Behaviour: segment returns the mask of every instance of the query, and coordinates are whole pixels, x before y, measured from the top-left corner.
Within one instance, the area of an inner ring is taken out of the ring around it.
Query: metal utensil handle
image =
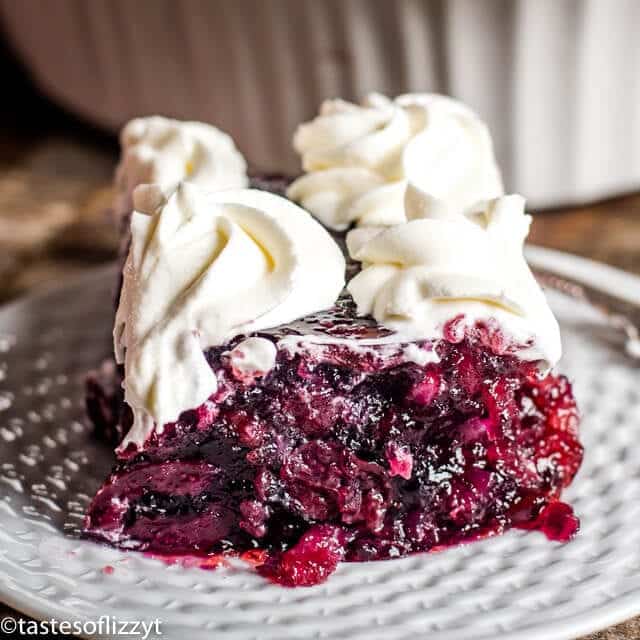
[[[533,273],[540,284],[569,296],[586,302],[602,311],[607,317],[612,327],[623,332],[626,338],[625,348],[628,354],[635,358],[640,358],[640,305],[625,300],[586,283],[570,279],[549,270],[537,267],[532,269]]]

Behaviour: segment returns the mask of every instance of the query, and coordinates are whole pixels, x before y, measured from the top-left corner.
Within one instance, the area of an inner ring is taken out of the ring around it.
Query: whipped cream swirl
[[[301,204],[327,226],[336,230],[344,230],[354,223],[360,226],[390,226],[405,221],[403,201],[407,182],[418,185],[426,195],[430,209],[443,211],[461,211],[478,202],[503,195],[503,188],[488,129],[475,113],[458,101],[437,94],[407,94],[392,100],[378,94],[370,94],[361,106],[341,100],[331,100],[323,103],[318,117],[298,128],[294,137],[294,147],[301,156],[303,168],[307,173],[290,186],[287,195]]]
[[[114,327],[116,361],[125,363],[125,399],[134,411],[134,425],[121,446],[122,450],[131,442],[141,445],[152,431],[176,420],[184,410],[195,408],[207,400],[217,389],[217,380],[203,353],[204,348],[225,343],[235,336],[278,326],[333,305],[344,286],[345,259],[334,240],[309,214],[290,201],[269,193],[250,189],[206,192],[191,184],[181,183],[167,201],[158,185],[144,185],[134,191],[135,210],[131,222],[131,246],[124,269],[124,281]]]
[[[463,315],[462,324],[471,325],[477,321],[495,320],[512,345],[517,345],[518,356],[526,360],[542,360],[545,367],[553,366],[561,356],[559,328],[544,295],[524,259],[523,245],[531,220],[524,212],[524,199],[517,195],[503,196],[487,202],[483,208],[461,213],[434,211],[430,205],[430,195],[414,185],[408,185],[405,199],[408,222],[385,229],[357,229],[347,238],[351,257],[362,263],[362,271],[349,282],[348,289],[355,301],[360,315],[373,315],[377,321],[409,340],[442,338],[444,325],[452,319]]]
[[[213,126],[198,122],[185,122],[158,116],[132,119],[121,131],[121,159],[116,171],[116,215],[129,214],[133,206],[132,199],[133,190],[140,184],[157,183],[166,195],[170,194],[182,180],[192,182],[210,190],[214,190],[246,187],[248,183],[246,162],[229,136]]]

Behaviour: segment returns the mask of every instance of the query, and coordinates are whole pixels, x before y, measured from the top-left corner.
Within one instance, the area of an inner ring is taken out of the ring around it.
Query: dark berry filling
[[[105,360],[99,370],[90,373],[86,380],[86,387],[85,402],[87,414],[93,424],[94,432],[100,439],[115,447],[123,438],[125,434],[125,425],[122,419],[124,404],[124,393],[122,388],[123,372],[121,366],[117,366],[113,360]]]
[[[119,546],[164,554],[188,553],[209,554],[265,550],[259,571],[273,581],[290,586],[315,584],[324,580],[340,562],[384,559],[449,546],[516,527],[540,529],[552,540],[567,541],[577,532],[578,522],[570,508],[558,499],[579,468],[583,452],[577,436],[578,415],[568,380],[550,374],[541,380],[533,365],[511,356],[499,333],[479,325],[470,332],[449,331],[436,348],[440,361],[420,366],[374,350],[354,351],[336,344],[293,353],[280,349],[275,368],[251,385],[235,378],[224,348],[209,350],[207,356],[220,381],[217,395],[149,439],[142,454],[130,447],[92,503],[86,521],[87,534]]]

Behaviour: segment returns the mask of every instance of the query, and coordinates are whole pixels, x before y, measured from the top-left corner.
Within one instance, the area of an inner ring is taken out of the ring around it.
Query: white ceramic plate
[[[585,464],[566,496],[582,519],[582,533],[568,546],[549,542],[540,534],[516,532],[444,552],[385,562],[343,565],[325,584],[311,588],[287,589],[270,585],[246,568],[226,568],[212,571],[169,565],[137,554],[120,552],[76,538],[83,511],[113,461],[109,451],[91,440],[83,409],[84,374],[109,352],[110,294],[115,275],[113,268],[89,275],[81,282],[18,302],[0,311],[0,600],[34,617],[83,621],[111,614],[122,620],[162,620],[163,638],[235,640],[302,638],[472,640],[567,640],[640,613],[640,418],[640,368],[623,355],[619,338],[595,309],[553,293],[549,296],[561,323],[566,354],[561,368],[575,380],[575,390],[584,414],[582,430],[586,451]],[[528,255],[534,263],[611,286],[640,302],[640,278],[571,256],[533,248]]]

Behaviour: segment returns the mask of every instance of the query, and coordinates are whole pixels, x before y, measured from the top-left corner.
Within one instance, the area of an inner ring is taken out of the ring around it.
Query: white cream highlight
[[[257,337],[249,337],[241,342],[229,352],[229,359],[234,376],[238,379],[250,382],[257,378],[262,377],[268,373],[275,365],[277,354],[277,348],[274,342],[265,338]]]
[[[117,190],[115,207],[117,216],[127,214],[131,212],[133,191],[139,184],[158,184],[165,195],[169,195],[181,181],[188,181],[210,190],[215,190],[247,187],[248,183],[246,161],[235,146],[232,138],[212,125],[199,122],[180,121],[160,116],[150,116],[131,120],[125,125],[120,134],[121,150],[121,159],[116,171],[116,186]]]
[[[131,442],[142,444],[152,429],[176,420],[182,411],[197,407],[217,391],[217,380],[202,352],[207,347],[223,344],[235,336],[271,328],[332,306],[344,286],[344,258],[334,240],[307,212],[283,198],[266,192],[247,189],[207,192],[185,182],[165,201],[159,188],[141,187],[134,193],[135,207],[131,223],[131,247],[124,269],[124,281],[114,329],[115,358],[125,364],[125,398],[135,414],[134,426],[121,447]]]
[[[408,181],[418,185],[426,195],[428,206],[435,211],[457,211],[504,193],[488,129],[475,113],[459,102],[437,94],[407,94],[392,100],[378,94],[370,94],[361,106],[341,100],[330,100],[323,103],[318,117],[298,127],[294,137],[294,147],[301,156],[305,174],[290,186],[287,195],[301,204],[327,226],[336,230],[344,230],[354,223],[358,226],[391,226],[405,221],[404,194]]]
[[[524,199],[518,195],[502,196],[465,212],[434,210],[429,206],[430,195],[410,184],[405,197],[407,222],[385,229],[357,229],[347,238],[351,257],[362,263],[362,271],[349,282],[348,289],[356,302],[359,315],[371,315],[380,323],[397,332],[399,340],[440,339],[446,321],[463,314],[465,323],[495,319],[503,331],[514,343],[522,346],[517,355],[526,360],[541,360],[553,367],[561,355],[559,328],[542,291],[528,268],[523,255],[523,244],[530,225],[530,216],[524,214]]]

